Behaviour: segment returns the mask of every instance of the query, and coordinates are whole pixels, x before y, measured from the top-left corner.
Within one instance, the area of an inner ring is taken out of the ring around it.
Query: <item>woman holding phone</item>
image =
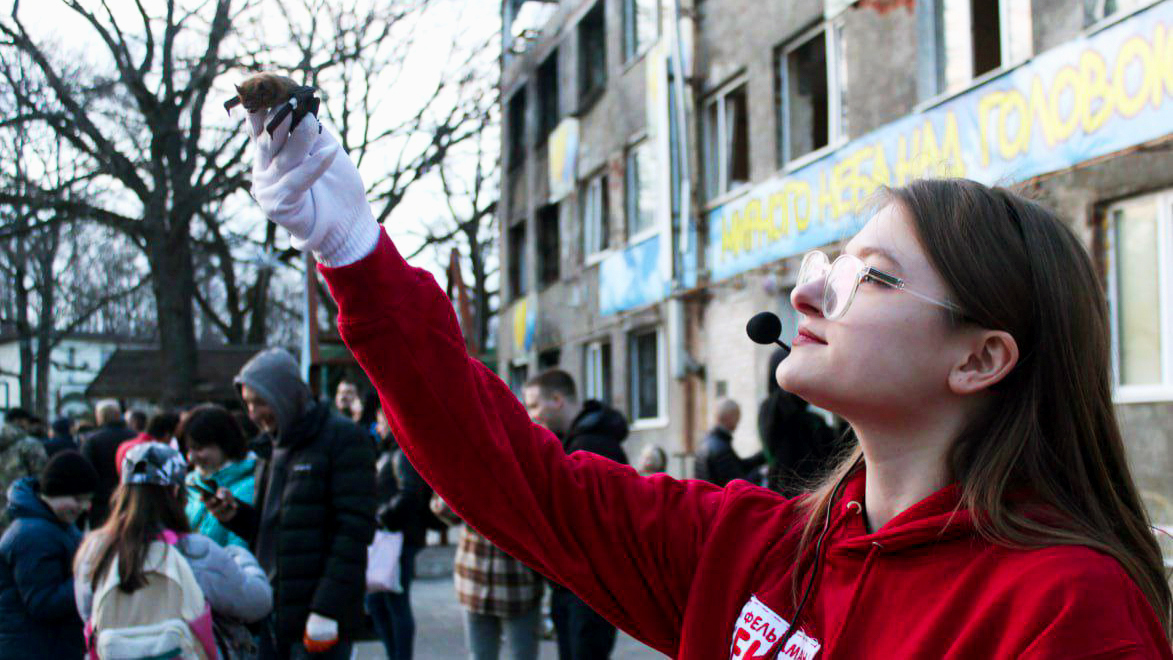
[[[252,504],[254,493],[256,459],[247,449],[244,436],[236,420],[228,410],[219,405],[205,404],[192,409],[180,432],[189,463],[195,468],[185,477],[188,496],[185,510],[194,531],[209,537],[221,546],[232,545],[247,548],[249,544],[221,524],[209,511],[207,501],[221,488],[229,489],[237,500]]]
[[[834,260],[819,252],[807,254],[790,300],[802,317],[792,353],[776,370],[781,387],[850,421],[859,444],[821,488],[792,500],[737,480],[725,488],[663,476],[641,477],[628,468],[588,454],[563,455],[558,439],[532,422],[508,387],[466,352],[451,304],[427,272],[409,267],[372,218],[357,171],[330,135],[308,116],[296,129],[263,133],[264,114],[249,115],[256,149],[253,193],[269,218],[292,231],[296,245],[314,250],[339,308],[338,329],[378,390],[403,451],[454,511],[506,551],[576,592],[597,611],[644,643],[677,658],[1173,658],[1168,638],[1171,597],[1159,550],[1129,470],[1111,399],[1110,334],[1103,288],[1080,241],[1052,212],[1007,190],[964,180],[920,181],[880,192],[873,217]]]

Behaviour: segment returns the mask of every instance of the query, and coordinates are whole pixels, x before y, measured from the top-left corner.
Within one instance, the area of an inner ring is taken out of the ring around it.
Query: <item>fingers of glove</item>
[[[254,196],[269,219],[284,227],[296,236],[307,236],[314,227],[314,208],[309,193],[303,190],[296,191],[277,186],[254,186]]]
[[[299,123],[291,135],[287,135],[283,147],[276,154],[275,160],[278,170],[282,172],[287,172],[304,160],[306,156],[314,151],[324,148],[327,142],[334,142],[333,138],[329,133],[319,130],[319,122],[313,115],[307,114]],[[287,128],[281,128],[284,132],[288,133]],[[288,122],[282,122],[283,127]]]
[[[285,189],[306,191],[324,174],[333,167],[341,167],[350,162],[344,157],[338,158],[341,150],[337,143],[330,139],[319,148],[304,156],[299,162],[288,169],[276,168],[281,174],[278,184]]]

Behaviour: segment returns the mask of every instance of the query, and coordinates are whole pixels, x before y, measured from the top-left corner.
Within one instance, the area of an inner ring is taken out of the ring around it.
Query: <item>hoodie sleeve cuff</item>
[[[336,266],[334,262],[319,264],[318,268],[325,279],[331,294],[338,306],[340,324],[384,316],[382,311],[401,297],[405,285],[410,281],[412,269],[398,252],[393,243],[382,228],[376,225],[372,247],[364,257],[346,265]]]

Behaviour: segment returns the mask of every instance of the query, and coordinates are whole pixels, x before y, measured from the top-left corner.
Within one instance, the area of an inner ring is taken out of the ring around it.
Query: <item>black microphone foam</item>
[[[746,331],[750,339],[756,343],[766,345],[777,342],[782,332],[782,325],[778,316],[768,311],[756,314],[747,322]]]

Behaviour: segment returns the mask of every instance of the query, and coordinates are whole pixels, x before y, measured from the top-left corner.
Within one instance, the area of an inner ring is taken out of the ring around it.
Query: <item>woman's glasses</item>
[[[951,302],[937,299],[908,288],[904,280],[871,267],[854,255],[844,254],[831,262],[825,253],[814,249],[805,255],[800,268],[796,287],[822,279],[824,280],[822,313],[825,319],[835,320],[843,317],[853,300],[861,282],[872,281],[910,294],[924,301],[947,309],[959,315],[963,315],[961,309]]]

